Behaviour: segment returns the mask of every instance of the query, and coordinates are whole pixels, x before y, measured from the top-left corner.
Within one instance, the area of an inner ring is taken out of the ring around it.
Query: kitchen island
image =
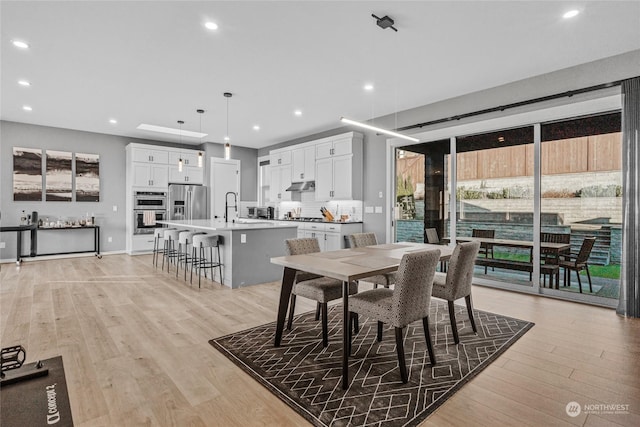
[[[283,224],[270,221],[260,222],[245,222],[241,220],[226,223],[218,219],[203,219],[199,220],[165,220],[156,222],[172,228],[199,231],[222,236],[221,255],[223,266],[223,277],[224,285],[235,289],[241,287],[274,281],[281,281],[283,268],[270,263],[270,258],[286,255],[285,239],[297,237],[297,224]]]

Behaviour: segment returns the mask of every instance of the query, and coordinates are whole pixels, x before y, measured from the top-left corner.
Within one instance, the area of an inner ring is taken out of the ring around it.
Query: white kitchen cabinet
[[[285,191],[291,184],[291,165],[279,166],[270,166],[271,171],[270,198],[272,202],[291,201],[291,192]]]
[[[316,146],[307,146],[291,150],[292,164],[292,182],[307,181],[313,181],[315,178]]]
[[[148,163],[163,164],[165,165],[169,163],[169,155],[168,151],[160,149],[149,148],[143,147],[133,147],[131,150],[131,157],[132,161],[137,162]]]
[[[168,184],[168,166],[150,163],[140,163],[134,162],[132,165],[132,169],[131,186],[152,189],[161,189],[166,191]]]
[[[270,152],[270,165],[272,166],[291,165],[292,152],[288,149],[289,150],[275,150]]]
[[[350,134],[349,136],[335,138],[325,142],[316,145],[316,158],[318,159],[345,155],[353,153],[353,145],[354,135]]]
[[[198,167],[198,151],[192,150],[184,150],[180,151],[169,151],[169,165],[178,165],[179,160],[182,158],[183,162],[183,166],[190,167]],[[203,166],[204,164],[204,158],[203,160]]]
[[[298,238],[317,238],[319,245],[321,251],[331,251],[346,248],[345,237],[350,234],[362,232],[362,223],[312,223],[301,223],[298,227]]]
[[[171,165],[169,168],[169,183],[190,184],[203,184],[204,178],[204,168],[184,166],[182,172],[180,172],[178,166]]]
[[[362,137],[353,135],[346,138],[340,138],[316,145],[316,167],[315,180],[316,184],[315,201],[341,200],[358,200],[362,198],[362,176],[363,172],[362,163]]]

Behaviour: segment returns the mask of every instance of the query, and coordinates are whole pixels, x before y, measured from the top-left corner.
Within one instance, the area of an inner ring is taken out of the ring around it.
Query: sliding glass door
[[[394,147],[395,163],[393,236],[396,241],[432,241],[434,232],[439,243],[480,239],[482,247],[474,272],[477,283],[612,306],[618,298],[620,279],[622,205],[620,112],[593,114],[553,121],[541,120],[522,126],[466,134],[462,132],[430,142]],[[482,129],[481,124],[468,127]],[[433,131],[440,136],[445,132]]]

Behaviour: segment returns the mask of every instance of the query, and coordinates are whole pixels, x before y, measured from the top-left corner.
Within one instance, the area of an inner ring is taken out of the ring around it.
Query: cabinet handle
[[[154,160],[154,157],[153,156],[149,156],[152,158],[150,159],[153,163]]]
[[[300,176],[301,179],[305,178],[304,177],[304,173],[301,173]]]
[[[278,159],[278,164],[281,164],[282,159]]]

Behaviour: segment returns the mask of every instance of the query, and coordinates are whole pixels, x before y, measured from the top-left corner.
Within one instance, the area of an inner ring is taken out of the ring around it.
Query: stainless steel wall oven
[[[162,225],[155,222],[158,221],[167,220],[167,211],[165,210],[144,209],[144,210],[137,209],[133,211],[134,235],[145,234],[153,234],[155,228],[162,227]]]
[[[167,192],[157,192],[135,191],[134,194],[134,210],[140,210],[144,209],[155,210],[167,210]]]

